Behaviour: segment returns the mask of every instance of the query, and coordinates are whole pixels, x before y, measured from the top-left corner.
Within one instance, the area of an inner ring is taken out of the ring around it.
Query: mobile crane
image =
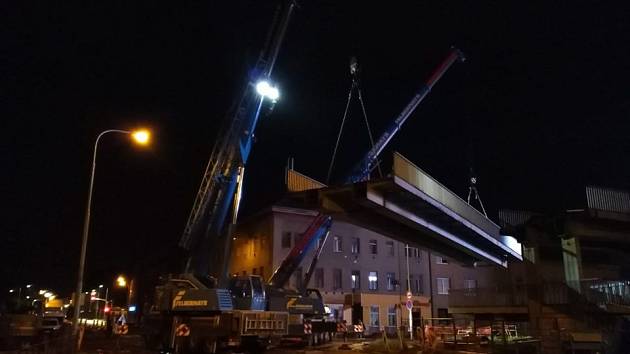
[[[272,337],[287,335],[288,311],[267,311],[267,302],[262,279],[257,276],[235,279],[230,279],[228,272],[232,241],[232,232],[238,213],[245,167],[251,151],[255,130],[263,108],[265,90],[270,91],[269,83],[295,4],[294,0],[290,0],[279,6],[263,48],[254,67],[249,71],[243,91],[233,110],[229,112],[225,127],[220,133],[214,146],[179,245],[189,253],[183,274],[170,277],[161,285],[156,288],[154,303],[145,318],[144,334],[149,347],[156,347],[181,353],[191,350],[201,352],[214,352],[230,347],[258,348]]]
[[[437,82],[456,61],[465,62],[465,57],[461,51],[456,48],[452,48],[447,56],[432,73],[429,78],[421,87],[411,100],[377,140],[372,147],[354,167],[342,184],[349,184],[368,180],[372,171],[377,165],[379,155],[426,96]],[[332,224],[332,218],[323,214],[318,214],[307,228],[303,235],[301,240],[291,251],[287,257],[276,270],[270,280],[270,285],[277,287],[284,285],[303,259],[308,249],[312,248],[315,244],[320,243],[305,276],[304,285],[308,283],[317,263],[321,249],[330,231]],[[310,293],[303,289],[298,289],[303,298],[309,298]],[[313,332],[317,329],[314,325]],[[319,241],[323,236],[323,242]]]

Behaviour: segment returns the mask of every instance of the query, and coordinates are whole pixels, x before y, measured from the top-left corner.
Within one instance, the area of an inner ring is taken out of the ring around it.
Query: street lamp
[[[76,334],[78,330],[78,325],[80,310],[80,295],[82,292],[86,253],[89,230],[92,195],[93,189],[98,145],[100,138],[109,133],[127,134],[131,136],[133,141],[140,145],[147,145],[150,140],[150,135],[149,131],[143,129],[141,130],[132,131],[113,129],[102,131],[97,137],[94,146],[89,188],[84,223],[82,239],[80,259],[76,289],[75,304],[73,320],[73,333]]]
[[[116,282],[118,287],[126,287],[126,280],[124,276],[120,275],[117,278]]]

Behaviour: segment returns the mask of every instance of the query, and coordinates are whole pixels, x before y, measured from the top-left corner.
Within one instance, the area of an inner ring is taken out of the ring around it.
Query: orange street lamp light
[[[75,295],[76,293],[73,321],[73,333],[76,335],[78,331],[78,326],[80,310],[80,294],[82,294],[84,271],[88,237],[89,233],[93,186],[94,186],[94,181],[98,143],[103,136],[109,133],[113,133],[126,134],[131,136],[133,141],[140,145],[147,145],[150,140],[150,134],[148,130],[141,130],[133,131],[113,129],[102,131],[97,137],[94,146],[92,164],[87,203],[84,222],[81,250],[76,289]]]
[[[126,287],[126,280],[124,276],[120,275],[120,277],[119,275],[116,281],[118,287]]]

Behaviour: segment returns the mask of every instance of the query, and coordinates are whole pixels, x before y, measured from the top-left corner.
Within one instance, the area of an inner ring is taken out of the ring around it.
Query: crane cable
[[[368,133],[372,149],[373,147],[374,149],[374,142],[370,126],[368,120],[364,103],[361,90],[359,86],[357,86],[358,94],[358,96],[361,106]],[[380,163],[378,160],[376,161],[379,174],[379,177],[383,178],[383,175],[381,169]]]
[[[327,175],[326,184],[329,184],[332,170],[337,152],[340,140],[343,130],[347,116],[354,86],[354,81],[348,93],[348,97],[343,116],[341,124],[333,153],[329,167]]]
[[[350,103],[352,98],[352,91],[356,88],[367,130],[371,146],[374,147],[374,142],[366,111],[358,78],[358,65],[355,58],[353,57],[350,65],[352,77],[352,83],[348,93],[348,97],[340,127],[328,170],[326,181],[326,184],[329,184],[333,166],[335,160],[344,126],[346,121]],[[377,161],[379,176],[382,177],[382,173],[379,161]]]

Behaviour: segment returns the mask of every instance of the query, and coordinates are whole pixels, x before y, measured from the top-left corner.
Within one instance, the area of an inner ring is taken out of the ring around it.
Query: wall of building
[[[379,324],[388,324],[391,316],[387,311],[394,305],[397,309],[397,322],[406,324],[408,319],[407,311],[404,307],[407,288],[407,259],[404,244],[371,231],[343,221],[334,221],[330,234],[324,245],[317,267],[308,287],[319,289],[325,301],[340,319],[354,299],[361,302],[365,325],[370,324],[370,306],[379,306]],[[259,273],[262,266],[266,280],[282,262],[316,215],[314,211],[278,207],[274,207],[238,227],[234,248],[232,272],[241,274]],[[420,313],[423,318],[436,317],[448,308],[448,293],[448,288],[464,288],[468,286],[487,287],[492,285],[493,267],[483,268],[463,267],[448,261],[442,265],[442,257],[431,252],[431,266],[429,266],[429,250],[409,248],[409,278],[414,304],[414,311]],[[295,273],[287,287],[296,288],[298,276],[303,278],[316,250],[311,250],[304,259],[300,270]],[[370,287],[370,272],[375,272],[376,279]],[[438,278],[444,278],[441,285],[447,284],[447,288],[438,286]],[[388,275],[396,282],[388,286]],[[353,283],[353,275],[358,275],[357,282]]]

